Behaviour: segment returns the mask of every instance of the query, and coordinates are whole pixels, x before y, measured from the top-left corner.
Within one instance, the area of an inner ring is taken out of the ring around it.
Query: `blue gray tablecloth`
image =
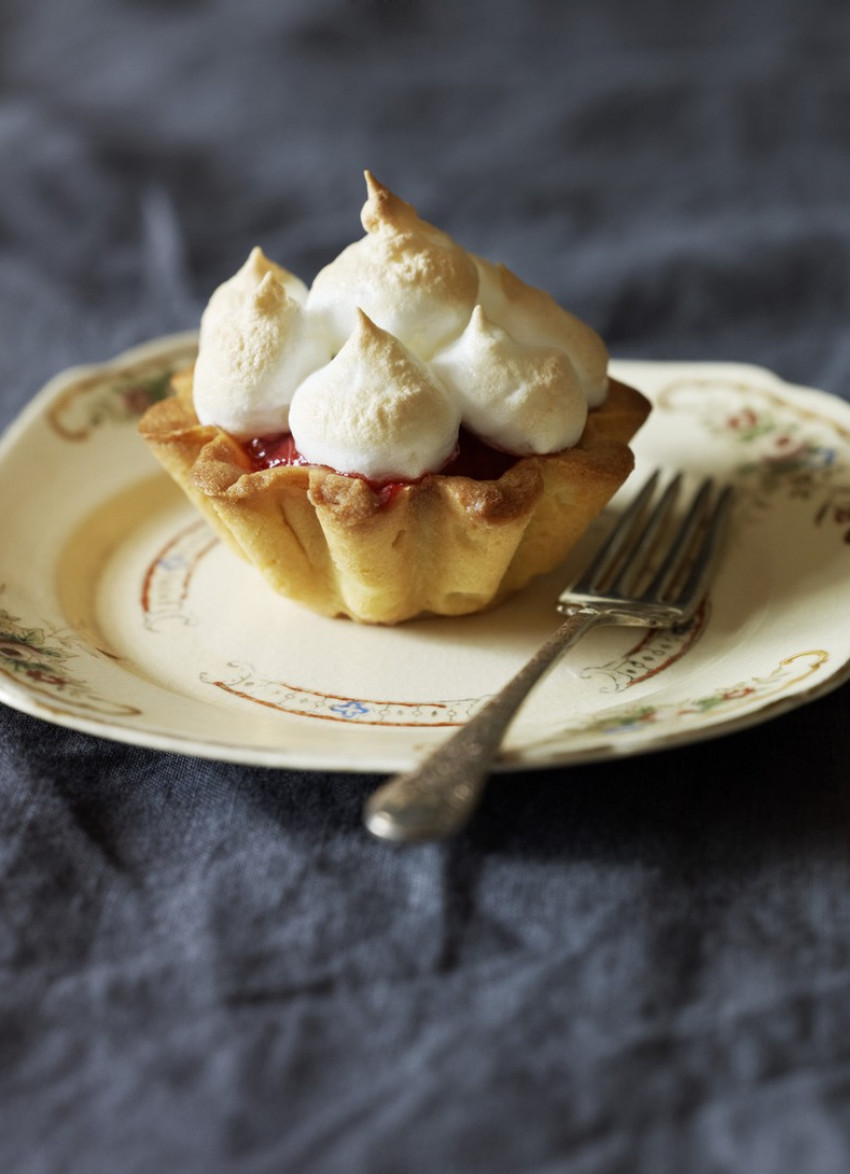
[[[16,1174],[846,1174],[850,1164],[850,696],[845,687],[772,723],[713,742],[617,763],[496,777],[474,826],[453,844],[396,850],[363,834],[359,808],[377,777],[241,768],[107,742],[5,710],[0,711],[0,1171]],[[364,165],[472,249],[509,264],[598,327],[617,356],[744,360],[850,398],[850,7],[841,0],[725,0],[694,6],[672,0],[241,0],[5,0],[0,6],[0,420],[7,424],[48,377],[66,366],[105,359],[137,341],[193,327],[209,293],[257,243],[307,280],[359,231]]]

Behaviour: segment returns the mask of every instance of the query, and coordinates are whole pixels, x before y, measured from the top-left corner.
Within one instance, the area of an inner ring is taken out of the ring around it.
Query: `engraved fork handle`
[[[437,840],[451,836],[463,828],[474,812],[508,726],[525,698],[544,673],[564,651],[578,641],[603,615],[584,610],[570,614],[554,633],[508,683],[471,719],[412,771],[395,776],[377,790],[366,804],[364,818],[367,828],[379,838],[396,841]]]

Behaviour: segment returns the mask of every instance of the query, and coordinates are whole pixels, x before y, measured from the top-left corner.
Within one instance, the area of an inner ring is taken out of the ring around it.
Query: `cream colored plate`
[[[524,661],[556,623],[556,595],[602,532],[598,524],[567,565],[492,614],[379,629],[318,617],[272,594],[254,572],[221,547],[157,466],[135,431],[136,419],[152,397],[162,394],[169,374],[194,354],[194,335],[151,342],[105,366],[63,373],[40,393],[0,444],[0,498],[8,504],[0,523],[0,701],[49,721],[126,742],[251,764],[379,772],[407,766],[464,719]],[[788,386],[761,369],[727,365],[620,362],[614,374],[644,390],[655,402],[654,415],[637,440],[638,472],[609,509],[607,521],[649,469],[679,467],[695,477],[709,471],[737,483],[741,496],[725,561],[708,605],[689,632],[656,635],[615,628],[594,632],[556,666],[519,716],[505,746],[504,767],[526,768],[630,754],[706,737],[774,716],[835,686],[847,677],[850,652],[850,406],[824,393]]]

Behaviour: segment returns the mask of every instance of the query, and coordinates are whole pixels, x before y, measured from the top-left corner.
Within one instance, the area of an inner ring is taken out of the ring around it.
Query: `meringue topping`
[[[470,430],[495,447],[522,455],[551,453],[575,445],[583,431],[587,413],[587,403],[570,360],[564,352],[555,348],[534,346],[518,341],[488,319],[482,307],[477,305],[461,337],[434,356],[430,366],[460,403],[463,422]]]
[[[527,284],[509,270],[468,253],[447,234],[420,218],[413,206],[398,197],[366,171],[367,198],[360,215],[365,234],[317,274],[311,289],[255,247],[241,269],[215,291],[203,316],[194,384],[195,409],[202,424],[216,424],[240,440],[289,431],[303,460],[375,480],[413,480],[440,469],[456,448],[459,422],[493,446],[517,455],[554,453],[577,443],[589,408],[601,404],[607,393],[607,348],[596,333],[541,290]]]
[[[608,353],[603,341],[593,329],[563,308],[545,291],[527,284],[502,264],[495,265],[479,257],[474,257],[479,276],[478,300],[491,320],[518,340],[532,345],[554,347],[567,353],[580,381],[589,406],[597,406],[604,401],[608,386],[607,375]]]
[[[341,345],[354,328],[355,307],[361,307],[377,325],[393,334],[417,356],[426,360],[441,346],[459,335],[468,321],[476,296],[479,281],[473,260],[451,237],[420,218],[412,206],[393,194],[366,171],[368,197],[360,216],[367,235],[348,247],[316,276],[307,300],[310,311],[323,317],[334,340]]]
[[[335,358],[324,367],[307,377],[295,393],[290,410],[290,426],[300,454],[308,463],[327,465],[341,473],[355,473],[378,483],[401,477],[413,481],[430,471],[439,469],[456,450],[460,409],[426,364],[409,351],[398,338],[376,325],[363,310],[357,309],[355,328]]]
[[[331,344],[312,321],[300,301],[288,291],[298,294],[298,279],[264,257],[260,249],[255,249],[241,270],[214,293],[201,320],[199,352],[195,368],[193,398],[200,423],[217,425],[240,439],[288,428],[288,406],[296,387],[311,372],[331,359]]]

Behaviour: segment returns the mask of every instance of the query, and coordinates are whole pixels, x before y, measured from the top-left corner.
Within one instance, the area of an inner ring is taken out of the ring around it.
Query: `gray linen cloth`
[[[10,1174],[844,1174],[850,1167],[850,697],[846,688],[763,727],[707,744],[616,763],[495,778],[475,825],[452,845],[393,850],[361,832],[359,808],[377,777],[243,768],[111,743],[0,711],[0,1171]],[[403,0],[369,3],[350,0],[6,0],[0,7],[0,419],[7,424],[48,377],[68,365],[106,359],[131,343],[194,326],[209,293],[258,244],[307,280],[357,234],[365,165],[470,249],[505,262],[594,324],[619,356],[741,360],[766,365],[788,378],[850,396],[850,7],[840,0],[721,1],[694,7],[671,0]]]

